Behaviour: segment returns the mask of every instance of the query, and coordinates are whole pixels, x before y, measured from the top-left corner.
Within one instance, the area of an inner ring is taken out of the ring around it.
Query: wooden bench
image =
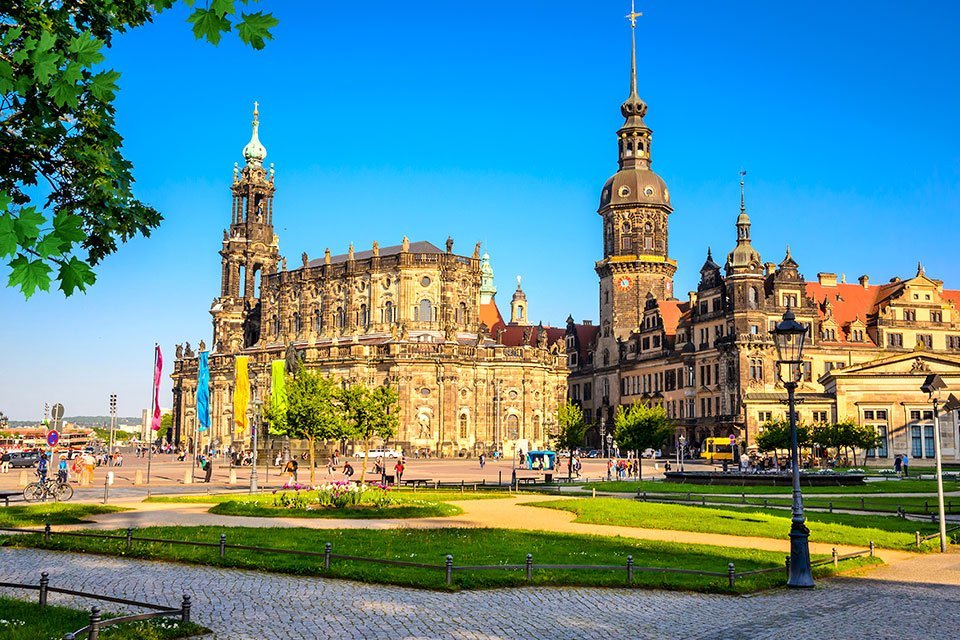
[[[10,498],[16,496],[22,495],[22,492],[0,492],[0,497],[4,502],[5,507],[9,507]]]
[[[524,476],[516,475],[515,479],[517,483],[534,484],[539,480],[539,477],[535,475],[531,476]]]
[[[422,487],[431,485],[435,483],[435,481],[431,479],[421,478],[404,478],[402,481],[403,485],[412,486],[415,488],[418,486]]]

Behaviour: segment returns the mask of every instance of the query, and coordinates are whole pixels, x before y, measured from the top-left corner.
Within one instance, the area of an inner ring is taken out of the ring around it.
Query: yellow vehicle
[[[710,437],[705,440],[701,454],[701,458],[708,459],[711,463],[717,460],[733,460],[733,451],[729,437]]]

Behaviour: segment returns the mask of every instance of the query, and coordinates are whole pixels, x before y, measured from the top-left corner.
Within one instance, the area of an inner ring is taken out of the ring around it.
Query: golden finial
[[[644,14],[635,11],[635,0],[631,0],[631,12],[625,16],[630,22],[631,28],[635,28],[636,24],[636,18],[640,17]]]
[[[741,212],[745,212],[745,177],[748,173],[744,170],[742,168],[739,172],[740,178],[740,189],[741,201],[740,206]]]
[[[259,104],[256,100],[254,103],[254,109],[253,113],[254,119],[256,122],[258,119],[259,112],[258,111],[258,104]]]

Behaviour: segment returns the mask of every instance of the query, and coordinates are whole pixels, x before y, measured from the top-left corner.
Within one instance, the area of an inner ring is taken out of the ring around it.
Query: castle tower
[[[521,276],[517,275],[517,288],[512,297],[511,302],[511,315],[510,324],[526,326],[529,325],[527,302],[525,293],[521,287]]]
[[[620,108],[625,121],[617,133],[619,170],[603,186],[598,212],[603,221],[603,259],[596,263],[595,269],[600,279],[601,338],[611,342],[607,347],[613,350],[613,342],[618,338],[626,339],[630,333],[641,325],[647,294],[664,301],[673,297],[673,276],[678,265],[668,257],[668,217],[672,212],[667,185],[650,167],[652,160],[651,146],[652,132],[643,119],[647,112],[647,104],[639,97],[637,88],[635,23],[639,13],[631,12],[631,62],[629,96]]]
[[[278,238],[274,235],[273,222],[274,172],[272,165],[268,172],[262,165],[267,153],[259,138],[259,121],[258,104],[254,103],[251,139],[242,151],[245,163],[242,169],[235,164],[232,191],[232,208],[230,228],[225,230],[220,254],[222,258],[222,276],[220,297],[215,300],[211,310],[214,326],[214,349],[219,352],[231,353],[252,345],[259,341],[260,311],[260,281],[263,273],[275,271],[279,256]]]
[[[488,304],[493,302],[497,289],[494,283],[494,272],[490,260],[489,254],[485,252],[482,257],[481,266],[481,275],[480,300],[481,304]]]

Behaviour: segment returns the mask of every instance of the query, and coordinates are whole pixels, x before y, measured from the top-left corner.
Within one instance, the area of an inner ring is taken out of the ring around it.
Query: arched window
[[[293,326],[294,334],[299,336],[302,329],[302,323],[301,316],[299,312],[294,312],[293,317]]]
[[[358,323],[360,327],[367,327],[369,323],[369,316],[367,306],[366,304],[361,304],[359,313],[358,314]]]
[[[456,312],[456,322],[461,325],[467,324],[467,308],[466,303],[462,302],[458,306]]]
[[[533,432],[532,436],[534,440],[541,440],[541,419],[539,415],[535,415],[533,418]]]
[[[506,419],[507,433],[507,439],[516,440],[520,437],[519,425],[520,427],[519,418],[516,414],[509,414]]]
[[[280,330],[280,321],[277,315],[272,315],[271,321],[273,332],[274,337],[279,336]]]
[[[519,320],[523,320],[524,316],[524,308],[522,305],[518,305],[517,308],[517,319]]]
[[[751,287],[748,293],[748,297],[750,305],[750,308],[756,308],[758,301],[758,292],[756,287]]]
[[[418,311],[418,320],[422,322],[433,322],[433,309],[431,301],[425,298],[420,301],[417,311]]]
[[[393,323],[395,319],[394,316],[394,307],[392,301],[386,301],[383,308],[382,313],[382,321],[385,323]]]
[[[459,418],[459,439],[468,439],[468,416],[466,413],[462,413]]]
[[[322,314],[319,306],[315,309],[314,314],[313,326],[315,332],[320,332],[322,329]]]
[[[604,366],[605,366],[609,365],[610,355],[609,349],[604,349],[603,351],[602,358],[602,362]]]
[[[337,307],[335,314],[335,324],[336,328],[341,329],[345,328],[346,322],[346,315],[344,309],[341,307]]]

